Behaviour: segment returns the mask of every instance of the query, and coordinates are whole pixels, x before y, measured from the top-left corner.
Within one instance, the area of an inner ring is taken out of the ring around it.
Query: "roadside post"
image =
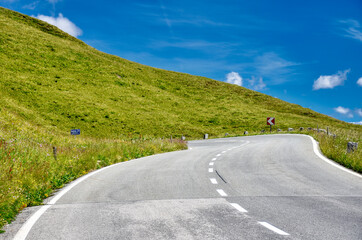
[[[275,125],[275,118],[273,117],[267,117],[267,125],[270,125],[270,134],[272,131],[272,125]]]
[[[57,149],[54,145],[53,147],[53,155],[56,162],[57,159]]]
[[[357,150],[358,146],[358,142],[348,142],[347,145],[347,153],[351,153],[352,151],[352,153]]]

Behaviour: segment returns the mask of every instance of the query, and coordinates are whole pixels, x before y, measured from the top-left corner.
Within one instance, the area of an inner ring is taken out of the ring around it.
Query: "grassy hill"
[[[319,124],[344,126],[345,123],[315,112],[245,88],[205,78],[153,68],[100,52],[78,40],[39,20],[6,10],[1,8],[1,36],[0,40],[1,82],[1,99],[8,109],[17,113],[25,120],[49,129],[55,128],[60,132],[67,133],[72,128],[81,128],[84,135],[95,137],[119,137],[131,133],[155,136],[184,135],[191,137],[198,137],[207,132],[211,135],[243,130],[259,130],[266,127],[266,116],[275,116],[280,128],[306,126],[315,126]]]
[[[246,129],[250,133],[259,133],[263,129],[267,129],[265,117],[272,116],[277,118],[277,128],[322,127],[329,127],[341,136],[348,134],[350,140],[361,141],[362,127],[346,123],[308,109],[241,87],[202,77],[153,68],[100,52],[55,27],[36,19],[0,7],[0,160],[2,164],[0,168],[0,227],[13,218],[16,212],[29,205],[39,204],[52,190],[89,171],[112,163],[156,153],[185,148],[185,142],[159,139],[171,137],[178,138],[183,135],[190,139],[201,138],[205,132],[214,137],[224,136],[226,132],[231,136],[241,135]],[[343,145],[347,140],[341,137],[334,140],[323,135],[312,133],[319,139],[326,143],[326,155],[362,173],[361,151],[353,155],[343,154]],[[82,137],[70,138],[69,131],[74,128],[81,128]],[[56,161],[52,154],[52,146],[59,148]],[[334,145],[339,146],[339,152],[335,151]]]

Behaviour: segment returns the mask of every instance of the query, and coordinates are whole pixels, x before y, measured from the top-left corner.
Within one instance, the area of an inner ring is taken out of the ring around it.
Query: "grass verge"
[[[330,135],[325,134],[327,133],[314,131],[308,132],[308,134],[315,138],[319,143],[320,148],[323,154],[328,158],[336,162],[345,167],[353,170],[358,173],[362,174],[362,153],[361,146],[358,147],[356,151],[348,153],[347,150],[347,142],[357,142],[361,143],[362,137],[359,133],[354,131],[343,129],[337,129],[333,132],[336,136]]]
[[[47,197],[56,189],[60,188],[65,184],[93,170],[116,163],[159,153],[183,149],[187,148],[186,142],[178,140],[166,140],[150,138],[146,138],[141,136],[126,140],[112,139],[101,139],[79,138],[59,136],[50,140],[49,136],[34,135],[30,137],[26,134],[16,133],[11,136],[0,130],[0,157],[1,161],[0,168],[0,229],[7,223],[11,222],[19,211],[28,206],[32,206],[42,204],[43,199]],[[53,146],[57,146],[57,155],[55,160],[53,152]]]

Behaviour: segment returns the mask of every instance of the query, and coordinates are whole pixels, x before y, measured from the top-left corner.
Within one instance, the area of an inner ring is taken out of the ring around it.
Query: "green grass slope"
[[[318,124],[344,126],[345,123],[315,112],[245,88],[201,77],[157,69],[132,62],[97,51],[80,41],[41,21],[4,9],[0,9],[0,45],[1,77],[0,88],[1,100],[8,109],[17,113],[26,120],[48,128],[56,127],[60,131],[67,132],[72,128],[81,128],[83,135],[97,137],[117,137],[131,133],[155,136],[184,135],[191,137],[197,137],[206,132],[215,135],[242,129],[251,131],[265,128],[266,116],[275,116],[280,128],[306,126],[314,126]]]
[[[55,189],[89,171],[117,162],[161,152],[185,148],[185,142],[164,140],[159,138],[179,137],[183,135],[190,139],[201,138],[205,132],[214,137],[223,136],[227,132],[232,136],[239,135],[247,129],[250,133],[259,133],[263,129],[268,129],[266,125],[266,117],[271,116],[276,117],[277,127],[283,129],[305,127],[329,127],[339,135],[335,139],[322,134],[312,133],[320,140],[322,149],[328,156],[357,171],[362,172],[361,151],[347,155],[344,148],[347,140],[361,141],[362,127],[346,123],[293,104],[241,87],[201,77],[153,68],[100,52],[79,40],[44,22],[0,7],[0,199],[0,228],[7,222],[11,221],[17,212],[26,206],[38,204]],[[69,131],[74,128],[80,128],[83,134],[77,138],[70,138]],[[52,146],[58,147],[57,160],[53,158]]]

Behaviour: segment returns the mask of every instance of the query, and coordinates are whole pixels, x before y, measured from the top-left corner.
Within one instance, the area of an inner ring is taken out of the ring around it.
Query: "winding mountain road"
[[[268,135],[193,141],[189,142],[189,150],[161,154],[117,164],[87,175],[46,201],[44,206],[29,208],[19,215],[16,221],[6,228],[7,232],[0,237],[6,239],[68,239],[249,239],[357,239],[362,240],[362,176],[343,170],[321,159],[314,150],[311,138],[303,135]]]

